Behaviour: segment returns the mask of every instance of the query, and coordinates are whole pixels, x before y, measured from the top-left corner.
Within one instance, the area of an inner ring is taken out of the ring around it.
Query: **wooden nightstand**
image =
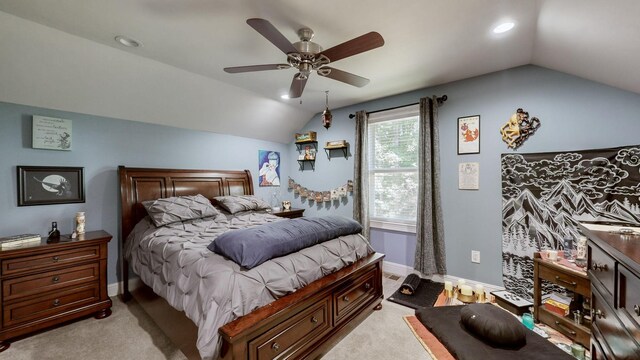
[[[302,217],[305,210],[306,209],[295,209],[293,208],[287,211],[283,210],[282,211],[274,212],[272,214],[280,217],[291,218],[295,218]]]
[[[10,346],[7,340],[66,322],[70,320],[94,314],[99,319],[110,316],[112,303],[107,294],[107,273],[108,243],[113,236],[103,230],[84,233],[75,240],[63,235],[58,243],[47,243],[45,238],[39,243],[26,247],[0,250],[0,279],[2,318],[0,325],[0,352],[6,349]]]

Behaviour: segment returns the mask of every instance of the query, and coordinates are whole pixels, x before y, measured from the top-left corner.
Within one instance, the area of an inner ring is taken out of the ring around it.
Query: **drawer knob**
[[[555,276],[556,281],[560,282],[573,287],[577,286],[577,283],[573,281],[569,281],[561,278],[559,276]]]
[[[318,319],[314,316],[311,318],[311,322],[315,324],[318,323]]]
[[[59,256],[55,256],[52,258],[53,262],[58,262],[59,260]]]
[[[53,306],[58,306],[60,305],[60,301],[59,299],[55,299],[53,302]]]
[[[365,289],[368,290],[372,287],[371,286],[368,282],[366,283],[365,284]]]
[[[279,351],[280,347],[280,345],[276,342],[274,343],[273,343],[271,347],[273,351],[277,351],[275,352]]]
[[[603,272],[608,271],[608,267],[607,264],[604,264],[600,265],[596,263],[595,262],[592,266],[592,269],[595,271],[599,271]]]
[[[605,313],[599,309],[595,309],[594,314],[594,316],[600,319],[605,318],[606,318]]]
[[[348,300],[350,300],[348,296],[344,296],[343,299],[343,301],[348,302],[350,301]]]
[[[634,304],[634,311],[637,316],[640,316],[640,306],[636,304],[635,306]]]
[[[60,280],[58,276],[55,276],[52,278],[52,282],[55,283],[59,282],[59,280]]]

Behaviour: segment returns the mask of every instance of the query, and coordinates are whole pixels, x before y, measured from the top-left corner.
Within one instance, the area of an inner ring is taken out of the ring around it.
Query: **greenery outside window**
[[[415,227],[417,216],[418,174],[419,108],[417,104],[409,106],[371,114],[369,115],[368,136],[369,196],[371,227],[402,231],[415,233]]]

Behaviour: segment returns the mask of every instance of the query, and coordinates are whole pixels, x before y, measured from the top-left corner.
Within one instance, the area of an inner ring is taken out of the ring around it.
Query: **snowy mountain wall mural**
[[[521,154],[503,154],[501,160],[502,190],[502,253],[504,286],[513,293],[531,300],[533,285],[533,252],[549,249],[562,249],[562,238],[570,234],[575,240],[579,235],[578,222],[592,222],[640,226],[640,145],[619,148],[553,153]]]

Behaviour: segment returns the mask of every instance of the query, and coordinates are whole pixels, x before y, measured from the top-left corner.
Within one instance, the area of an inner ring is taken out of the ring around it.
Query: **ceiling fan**
[[[327,66],[329,64],[342,59],[380,47],[384,44],[384,40],[378,32],[370,32],[325,50],[318,44],[311,41],[315,33],[310,28],[303,28],[298,31],[299,41],[293,44],[268,21],[260,18],[252,18],[247,20],[247,24],[253,28],[287,55],[287,63],[228,67],[223,70],[228,73],[238,73],[269,70],[280,70],[292,68],[296,68],[299,72],[294,75],[289,92],[289,98],[297,98],[301,96],[311,71],[315,71],[320,75],[358,87],[362,87],[369,83],[369,79],[347,72]]]

